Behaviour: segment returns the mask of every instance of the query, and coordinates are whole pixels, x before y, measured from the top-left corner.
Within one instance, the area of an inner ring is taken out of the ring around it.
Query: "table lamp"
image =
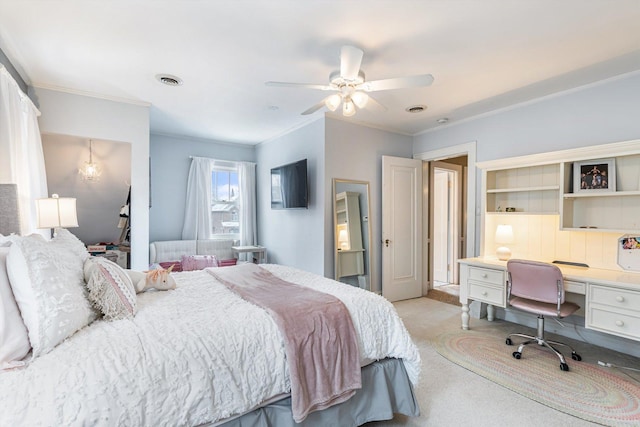
[[[347,230],[339,227],[338,238],[338,246],[340,250],[349,250],[349,242]]]
[[[55,237],[55,229],[61,227],[63,228],[78,227],[78,223],[76,209],[76,198],[60,198],[57,194],[53,194],[51,198],[42,198],[36,200],[37,219],[37,228],[49,228],[53,229],[53,234]]]
[[[506,261],[511,257],[511,250],[507,247],[503,245],[507,244],[512,243],[514,238],[513,234],[513,230],[511,225],[506,225],[502,224],[497,226],[495,237],[495,242],[500,245],[497,249],[496,254],[499,260]]]

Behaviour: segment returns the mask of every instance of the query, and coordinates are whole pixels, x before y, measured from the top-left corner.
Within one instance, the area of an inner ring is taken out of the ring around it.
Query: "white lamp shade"
[[[512,225],[498,225],[496,230],[495,241],[498,244],[502,245],[512,243],[514,239]],[[511,258],[511,250],[505,246],[501,246],[497,248],[496,254],[499,260],[505,261]]]
[[[342,100],[341,96],[337,94],[333,94],[325,99],[325,104],[327,108],[331,111],[336,111],[342,101]]]
[[[359,92],[354,92],[351,98],[355,104],[358,108],[364,108],[367,104],[369,97],[366,93],[357,91]]]
[[[61,227],[65,228],[74,227],[78,227],[76,208],[76,198],[60,198],[55,195],[51,198],[36,199],[37,221],[38,228],[52,228]]]
[[[343,115],[347,117],[353,116],[356,112],[354,102],[350,99],[346,99],[343,104]]]
[[[501,244],[512,243],[514,238],[513,234],[513,230],[511,225],[506,225],[502,224],[497,226],[495,237],[495,242]]]

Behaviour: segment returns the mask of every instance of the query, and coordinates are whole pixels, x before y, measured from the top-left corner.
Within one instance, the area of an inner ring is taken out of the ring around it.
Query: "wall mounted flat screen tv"
[[[307,158],[299,161],[271,169],[271,205],[272,209],[297,209],[308,208],[308,198],[309,194],[308,190],[307,171]]]

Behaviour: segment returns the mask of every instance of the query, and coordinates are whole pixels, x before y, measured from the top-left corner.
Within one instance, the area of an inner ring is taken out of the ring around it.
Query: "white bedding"
[[[188,426],[217,421],[249,411],[274,396],[289,392],[288,372],[282,340],[275,324],[265,311],[242,300],[203,270],[173,274],[179,287],[173,291],[138,294],[138,314],[132,320],[97,321],[78,332],[49,353],[34,360],[27,368],[0,373],[0,425],[66,425]],[[419,353],[392,305],[380,296],[309,273],[279,265],[263,265],[266,269],[285,280],[328,293],[340,298],[350,311],[359,340],[362,364],[388,357],[402,358],[411,381],[416,384],[420,370]]]

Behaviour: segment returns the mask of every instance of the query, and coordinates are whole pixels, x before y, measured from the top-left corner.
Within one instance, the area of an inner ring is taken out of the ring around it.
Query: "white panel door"
[[[420,297],[422,293],[422,160],[382,156],[383,174],[382,207],[382,292],[384,297],[391,301]]]

